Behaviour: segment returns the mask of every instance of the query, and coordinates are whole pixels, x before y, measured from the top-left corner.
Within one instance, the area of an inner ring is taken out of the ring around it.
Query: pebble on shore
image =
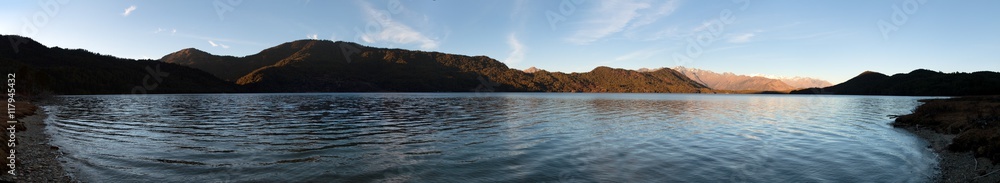
[[[30,103],[26,102],[15,102],[15,117],[17,122],[15,134],[16,146],[13,147],[16,161],[15,168],[16,175],[11,175],[7,173],[11,168],[6,165],[9,160],[5,160],[0,177],[0,182],[80,182],[75,180],[68,174],[64,170],[58,159],[61,154],[58,150],[60,148],[48,144],[49,139],[48,135],[44,132],[45,125],[44,120],[47,116],[44,111]],[[7,147],[6,143],[0,147],[0,154],[6,159],[10,154],[11,147]],[[10,134],[7,130],[3,130],[4,141],[8,140]],[[7,111],[7,105],[4,105],[4,110]]]

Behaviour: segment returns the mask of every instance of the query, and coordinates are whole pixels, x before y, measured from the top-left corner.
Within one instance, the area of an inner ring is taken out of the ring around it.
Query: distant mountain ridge
[[[327,92],[344,91],[465,92],[477,90],[502,91],[565,92],[653,92],[688,93],[713,92],[709,88],[696,82],[673,70],[646,73],[606,67],[599,67],[587,73],[571,73],[549,72],[538,69],[531,69],[527,72],[509,68],[497,60],[483,56],[467,56],[442,53],[368,47],[353,43],[318,40],[297,40],[266,49],[256,54],[243,57],[216,56],[194,49],[185,49],[166,55],[159,60],[163,62],[183,65],[204,70],[224,80],[231,81],[252,91],[271,92]]]
[[[813,88],[793,91],[794,94],[837,94],[860,95],[896,95],[919,96],[953,96],[976,95],[1000,95],[1000,73],[989,71],[982,71],[970,73],[945,73],[923,69],[917,69],[908,73],[901,73],[890,76],[876,72],[866,71],[847,81],[833,86],[821,88]]]
[[[785,83],[780,80],[757,76],[738,75],[728,72],[722,73],[718,73],[706,70],[692,68],[680,67],[671,68],[688,76],[687,77],[704,84],[711,88],[719,90],[742,90],[765,91],[789,91],[796,88]]]
[[[831,86],[834,85],[828,81],[814,78],[797,76],[791,77],[772,76],[768,75],[751,75],[754,76],[758,76],[772,79],[776,79],[781,81],[797,89],[810,88],[815,88]]]

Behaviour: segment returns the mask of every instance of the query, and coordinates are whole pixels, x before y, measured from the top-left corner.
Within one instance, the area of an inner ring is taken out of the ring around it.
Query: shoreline
[[[0,182],[80,182],[72,177],[64,168],[59,159],[63,154],[59,149],[59,147],[49,144],[50,136],[45,133],[46,124],[44,120],[48,118],[48,114],[40,107],[35,106],[31,103],[25,103],[17,102],[21,104],[18,105],[17,120],[20,124],[15,133],[17,143],[14,148],[16,159],[15,176],[8,174],[9,167],[4,165],[3,174],[0,178]],[[4,145],[3,148],[5,158],[11,148]],[[7,139],[9,134],[5,130],[3,138]],[[34,109],[33,111],[19,110],[22,108]]]
[[[989,183],[1000,182],[1000,172],[995,173],[985,176],[979,175],[982,174],[1000,170],[1000,164],[995,164],[989,159],[980,157],[976,158],[972,152],[955,152],[947,149],[955,135],[938,133],[932,130],[907,126],[901,128],[910,132],[927,141],[932,151],[936,153],[938,157],[938,166],[939,174],[931,182],[980,182]]]
[[[999,97],[962,97],[946,99],[938,99],[922,100],[923,104],[916,109],[910,114],[899,116],[892,125],[910,132],[927,141],[930,149],[938,155],[938,167],[939,173],[931,182],[986,182],[991,183],[1000,182],[1000,162],[988,158],[995,153],[982,150],[990,147],[990,135],[984,136],[975,133],[979,128],[988,129],[996,129],[999,124],[995,122],[984,126],[966,126],[967,122],[977,120],[973,114],[983,120],[983,116],[999,115],[992,111],[981,112],[980,110],[1000,104],[997,100]],[[970,145],[976,147],[969,150],[956,149],[953,144],[959,138],[968,146],[970,139],[980,140],[978,144]]]

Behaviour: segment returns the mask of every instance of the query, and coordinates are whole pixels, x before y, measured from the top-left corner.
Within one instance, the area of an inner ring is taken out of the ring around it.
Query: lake
[[[936,155],[928,149],[926,142],[903,130],[891,127],[889,115],[909,114],[919,103],[917,97],[794,95],[624,94],[541,93],[324,93],[320,94],[207,94],[59,96],[42,103],[49,116],[46,121],[52,144],[61,147],[66,168],[79,179],[89,182],[384,182],[927,182],[938,173]]]

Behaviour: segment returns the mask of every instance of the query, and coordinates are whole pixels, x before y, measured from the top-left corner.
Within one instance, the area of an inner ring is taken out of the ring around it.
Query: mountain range
[[[725,90],[743,90],[766,91],[787,91],[797,89],[779,80],[757,76],[753,76],[737,75],[729,72],[721,73],[698,69],[681,67],[670,68],[684,74],[689,78],[704,84],[714,89]]]
[[[475,92],[486,91],[509,92],[597,92],[716,93],[741,93],[732,90],[779,91],[799,88],[779,79],[739,75],[678,67],[673,69],[669,68],[630,70],[600,66],[588,72],[576,73],[551,72],[531,67],[524,71],[513,69],[494,59],[484,56],[469,56],[444,53],[370,47],[348,42],[313,40],[301,40],[284,43],[261,51],[255,54],[241,57],[215,55],[193,48],[183,49],[164,56],[158,60],[134,60],[93,53],[85,50],[47,47],[27,37],[0,35],[0,39],[10,40],[10,46],[0,45],[0,72],[17,73],[19,92],[67,94],[188,93],[270,92]],[[926,70],[917,70],[912,73],[889,76],[873,72],[866,72],[846,82],[833,86],[792,91],[792,93],[910,95],[964,95],[998,94],[997,72],[953,73],[948,74]],[[809,78],[797,78],[805,83],[800,85],[822,86],[827,83]]]
[[[780,80],[780,81],[797,89],[808,88],[814,88],[832,86],[833,84],[828,81],[814,78],[795,76],[797,77],[776,77],[762,76],[768,78]]]
[[[459,92],[482,91],[547,92],[654,92],[685,93],[712,92],[709,88],[691,80],[672,70],[647,73],[604,67],[599,67],[587,73],[567,73],[540,71],[526,72],[509,68],[497,60],[484,56],[468,56],[443,53],[369,47],[349,42],[336,42],[321,40],[299,40],[268,48],[256,54],[243,57],[217,56],[193,48],[183,49],[160,58],[162,62],[181,65],[203,70],[216,76],[256,92],[366,92],[370,91],[387,92]]]
[[[689,78],[717,90],[746,91],[782,91],[786,92],[796,89],[832,86],[828,81],[813,78],[803,77],[778,77],[758,75],[753,76],[743,75],[739,75],[729,72],[719,73],[707,70],[678,66],[678,67],[669,68],[685,74]],[[637,71],[644,72],[656,71],[663,68],[654,69],[642,68]]]

